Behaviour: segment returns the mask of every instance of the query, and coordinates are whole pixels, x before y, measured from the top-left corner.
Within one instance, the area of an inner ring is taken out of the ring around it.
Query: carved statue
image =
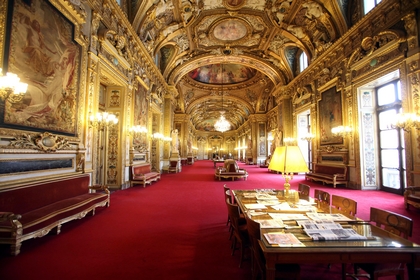
[[[178,131],[179,130],[176,129],[172,130],[171,134],[172,142],[172,152],[178,152]]]

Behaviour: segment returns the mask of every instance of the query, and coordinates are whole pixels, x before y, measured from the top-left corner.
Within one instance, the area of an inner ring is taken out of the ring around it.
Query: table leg
[[[275,270],[276,272],[275,266],[275,262],[271,263],[267,261],[266,264],[266,280],[275,280],[275,273],[276,275]]]

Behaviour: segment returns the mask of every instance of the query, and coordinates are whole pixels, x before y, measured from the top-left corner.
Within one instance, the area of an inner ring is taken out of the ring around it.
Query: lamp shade
[[[299,147],[297,146],[281,146],[276,148],[269,164],[268,169],[286,174],[290,173],[309,172],[309,170]]]

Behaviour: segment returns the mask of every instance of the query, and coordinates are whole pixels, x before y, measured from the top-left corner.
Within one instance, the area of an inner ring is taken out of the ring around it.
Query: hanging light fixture
[[[223,133],[224,132],[230,130],[231,126],[229,122],[226,119],[224,115],[225,113],[223,105],[224,92],[223,89],[224,77],[224,73],[223,64],[222,64],[221,83],[222,104],[222,110],[220,111],[220,115],[219,119],[215,122],[214,126],[215,130]]]

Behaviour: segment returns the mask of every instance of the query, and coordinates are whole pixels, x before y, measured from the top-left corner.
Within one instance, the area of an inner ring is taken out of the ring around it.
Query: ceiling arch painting
[[[310,63],[318,58],[348,30],[346,14],[348,1],[282,0],[146,0],[141,2],[133,16],[133,25],[151,56],[161,56],[156,61],[164,79],[178,91],[176,113],[189,113],[196,129],[210,131],[211,125],[220,115],[220,107],[226,111],[225,116],[234,129],[239,128],[253,114],[263,114],[268,112],[275,102],[274,93],[279,94],[279,89],[292,81],[299,73],[297,66],[298,57],[303,51],[307,56]],[[219,105],[222,100],[223,96],[223,106]]]
[[[218,84],[222,85],[225,84],[229,84],[240,83],[248,80],[254,77],[257,71],[255,69],[245,66],[237,64],[225,64],[227,65],[219,64],[210,64],[205,66],[199,67],[188,73],[188,76],[198,82],[209,84]]]

